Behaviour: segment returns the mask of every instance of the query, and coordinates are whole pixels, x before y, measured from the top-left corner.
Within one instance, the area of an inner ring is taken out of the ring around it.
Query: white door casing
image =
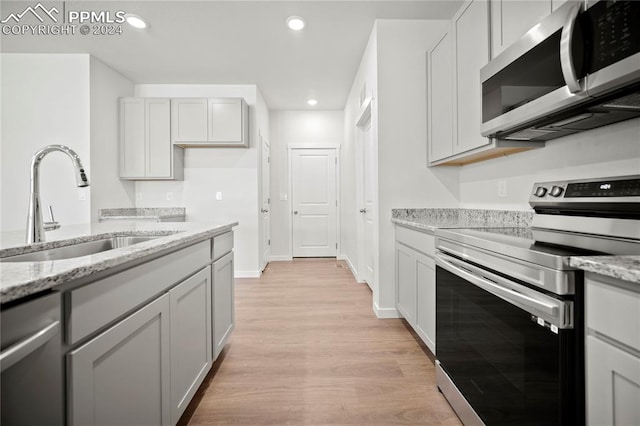
[[[292,257],[332,257],[337,255],[337,148],[296,148],[290,150],[290,169],[292,209]]]
[[[268,141],[261,136],[260,138],[261,142],[261,205],[262,237],[261,246],[262,250],[261,271],[265,269],[269,261],[271,251],[270,248],[270,200],[270,145]]]

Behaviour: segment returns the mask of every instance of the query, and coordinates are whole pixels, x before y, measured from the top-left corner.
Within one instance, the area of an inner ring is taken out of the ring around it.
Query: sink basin
[[[43,261],[67,259],[79,257],[98,253],[118,248],[124,247],[158,238],[158,236],[120,236],[85,242],[18,255],[2,258],[0,262],[24,262]]]

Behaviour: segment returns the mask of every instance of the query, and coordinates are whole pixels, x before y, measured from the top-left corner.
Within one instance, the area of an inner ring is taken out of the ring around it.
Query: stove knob
[[[564,190],[562,187],[558,186],[553,186],[550,192],[550,195],[554,197],[558,197],[562,194]]]
[[[547,192],[547,189],[544,187],[540,186],[535,189],[534,194],[537,197],[544,197]]]

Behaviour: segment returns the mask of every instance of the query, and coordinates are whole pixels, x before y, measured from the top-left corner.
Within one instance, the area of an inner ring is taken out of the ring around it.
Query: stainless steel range
[[[570,256],[640,254],[640,175],[623,177],[538,183],[534,185],[529,201],[536,214],[531,228],[442,229],[436,231],[436,349],[438,386],[466,425],[565,425],[584,424],[584,305],[582,272],[569,266]]]

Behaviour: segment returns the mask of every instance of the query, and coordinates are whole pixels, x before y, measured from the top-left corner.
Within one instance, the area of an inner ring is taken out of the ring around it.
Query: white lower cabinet
[[[229,252],[214,262],[212,266],[212,271],[214,310],[214,321],[213,319],[214,331],[213,356],[216,360],[229,338],[234,328],[235,321],[234,302],[234,277],[233,252]],[[214,239],[214,247],[216,243]]]
[[[416,308],[416,286],[414,250],[400,243],[396,243],[396,257],[397,303],[396,305],[397,309],[411,326],[415,328]]]
[[[587,272],[585,276],[586,364],[586,404],[588,425],[608,425],[617,426],[640,425],[640,288],[637,283],[632,283]]]
[[[212,308],[211,267],[207,267],[186,280],[169,292],[170,301],[171,337],[171,414],[172,424],[176,424],[207,374],[212,364]]]
[[[435,267],[433,259],[419,252],[415,252],[416,293],[417,305],[417,313],[415,329],[417,333],[422,339],[430,350],[435,354],[435,343],[436,299],[435,274]]]
[[[170,322],[169,318],[170,304],[169,295],[165,294],[67,355],[70,391],[68,395],[69,410],[68,421],[72,425],[171,425],[170,394]]]
[[[435,240],[432,235],[402,227],[396,225],[396,307],[398,311],[407,321],[431,351],[435,355],[435,319],[436,315],[435,308],[435,266],[433,258]]]

